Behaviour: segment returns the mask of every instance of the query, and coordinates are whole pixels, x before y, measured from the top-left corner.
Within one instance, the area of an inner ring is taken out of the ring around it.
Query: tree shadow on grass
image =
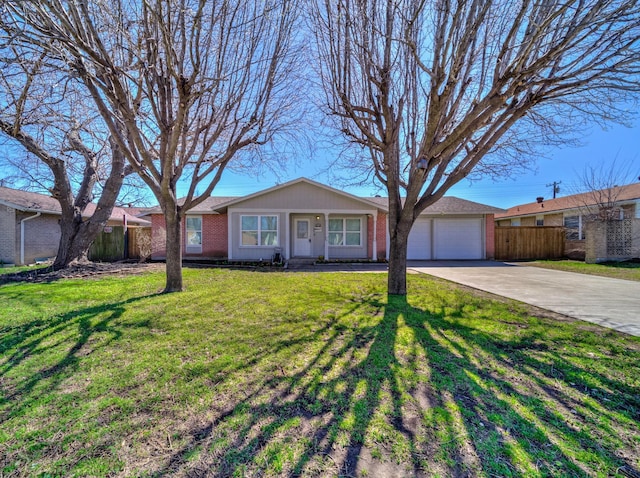
[[[520,333],[517,339],[494,337],[450,317],[465,317],[465,310],[435,313],[409,305],[404,297],[389,297],[385,303],[380,296],[361,298],[368,308],[381,314],[380,320],[372,325],[350,327],[336,323],[316,354],[293,374],[279,374],[264,382],[254,383],[242,397],[235,397],[215,419],[193,430],[183,446],[172,454],[155,476],[238,476],[263,473],[281,476],[337,475],[342,476],[590,476],[594,474],[614,474],[617,467],[633,460],[638,451],[640,434],[636,423],[638,390],[603,374],[568,363],[556,352],[548,354],[538,333]],[[584,381],[602,384],[601,394],[584,395]],[[611,410],[607,402],[620,392],[624,394],[622,410]],[[623,440],[607,440],[606,433],[618,430],[630,435]],[[556,370],[561,370],[574,381],[561,379]]]
[[[0,403],[0,423],[20,414],[34,404],[38,399],[38,394],[33,392],[45,383],[48,390],[55,389],[66,379],[72,376],[77,370],[80,360],[100,348],[106,347],[121,337],[124,326],[114,324],[131,304],[153,296],[145,295],[118,302],[77,309],[50,319],[35,319],[26,323],[13,326],[7,326],[0,329],[0,352],[4,355],[6,351],[13,350],[11,354],[5,357],[0,365],[0,385],[2,392]],[[43,364],[21,378],[8,378],[12,371],[27,361],[36,364]],[[103,338],[99,341],[92,342],[93,338],[100,333],[108,334],[108,338]],[[144,327],[146,322],[136,322],[136,327]]]

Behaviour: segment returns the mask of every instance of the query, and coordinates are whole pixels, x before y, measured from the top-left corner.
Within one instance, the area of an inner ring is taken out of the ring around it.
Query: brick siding
[[[495,219],[493,214],[487,214],[485,220],[485,249],[486,259],[495,259]]]
[[[188,257],[225,258],[228,256],[228,217],[226,214],[214,215],[202,215],[202,254],[196,254],[190,253]],[[183,222],[183,230],[186,229]],[[187,241],[183,240],[183,244]],[[185,252],[183,245],[183,253]]]
[[[16,258],[16,238],[15,227],[16,221],[14,209],[8,206],[0,205],[0,261],[7,263],[13,263],[19,258]]]
[[[386,247],[387,227],[388,229],[387,220],[387,214],[378,211],[376,237],[377,241],[377,259],[386,259]]]
[[[24,222],[24,264],[34,263],[36,258],[51,258],[56,256],[61,235],[58,215],[45,214]],[[20,255],[21,234],[20,221],[35,216],[33,212],[25,213],[6,206],[0,206],[0,258],[1,262],[20,264]]]
[[[367,257],[370,259],[375,259],[372,254],[373,246],[373,233],[374,235],[373,226],[373,217],[367,214]]]
[[[24,258],[25,264],[29,264],[34,263],[36,258],[51,258],[57,255],[61,234],[59,221],[61,216],[55,215],[44,214],[36,218],[28,221],[24,223]],[[19,232],[20,230],[19,221],[24,218],[33,216],[34,213],[16,214],[16,225],[18,238],[16,243],[19,256]]]
[[[164,259],[166,255],[165,243],[166,239],[166,230],[164,218],[164,215],[160,214],[151,214],[152,232],[152,259]]]
[[[228,256],[228,242],[227,240],[228,228],[227,214],[215,215],[206,214],[202,216],[202,253],[195,254],[191,253],[187,254],[185,247],[186,241],[184,236],[186,232],[185,219],[183,219],[182,226],[183,235],[182,242],[182,250],[184,257],[189,258],[199,257],[206,258],[223,258]],[[151,216],[152,228],[152,259],[164,259],[166,255],[165,243],[166,239],[166,229],[163,214],[155,214]]]

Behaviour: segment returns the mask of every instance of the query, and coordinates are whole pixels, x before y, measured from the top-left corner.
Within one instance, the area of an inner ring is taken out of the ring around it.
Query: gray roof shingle
[[[10,206],[21,211],[38,212],[53,214],[61,214],[61,208],[59,202],[52,197],[37,193],[13,189],[5,187],[0,187],[0,203]],[[125,216],[129,224],[147,225],[151,222],[138,218],[127,208],[114,207],[109,220],[116,221],[122,220]],[[96,207],[96,203],[89,203],[82,217],[90,217],[94,212]]]

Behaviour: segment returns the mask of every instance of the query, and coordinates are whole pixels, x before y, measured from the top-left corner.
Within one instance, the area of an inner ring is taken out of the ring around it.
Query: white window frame
[[[520,218],[512,218],[510,221],[510,225],[513,226],[519,226],[521,225],[521,221]]]
[[[342,244],[332,244],[330,240],[328,243],[329,247],[362,247],[363,226],[362,225],[363,223],[362,218],[346,217],[331,217],[328,219],[327,230],[327,240],[333,234],[342,234]],[[347,230],[347,221],[349,220],[359,221],[359,228],[358,232],[359,236],[359,244],[346,244],[347,233],[353,234],[357,231]],[[342,231],[334,230],[336,231],[330,230],[329,226],[330,222],[336,220],[342,220]]]
[[[239,247],[246,248],[268,248],[279,247],[280,230],[280,218],[278,214],[241,214],[239,228],[240,233],[239,238]],[[257,232],[257,240],[258,244],[243,244],[243,234],[245,231],[243,228],[243,217],[253,217],[257,218],[257,230],[246,230],[252,232]],[[262,230],[262,217],[274,217],[276,220],[276,230],[268,229]],[[260,243],[262,239],[262,232],[268,232],[276,232],[275,244],[268,245]]]
[[[544,215],[536,215],[535,221],[535,225],[538,226],[544,226]]]
[[[202,254],[203,238],[203,217],[200,215],[187,215],[185,218],[185,252],[191,254]],[[189,239],[189,235],[190,231],[199,233],[200,243],[198,244],[190,244]],[[199,219],[200,223],[200,229],[189,229],[189,219]]]

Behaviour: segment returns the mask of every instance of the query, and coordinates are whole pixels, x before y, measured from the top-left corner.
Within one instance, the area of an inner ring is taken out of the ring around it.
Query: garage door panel
[[[409,235],[407,247],[407,259],[412,260],[431,260],[431,219],[417,219],[415,222]]]
[[[484,259],[483,222],[481,218],[474,218],[444,219],[434,220],[434,259],[442,260],[449,259]]]

